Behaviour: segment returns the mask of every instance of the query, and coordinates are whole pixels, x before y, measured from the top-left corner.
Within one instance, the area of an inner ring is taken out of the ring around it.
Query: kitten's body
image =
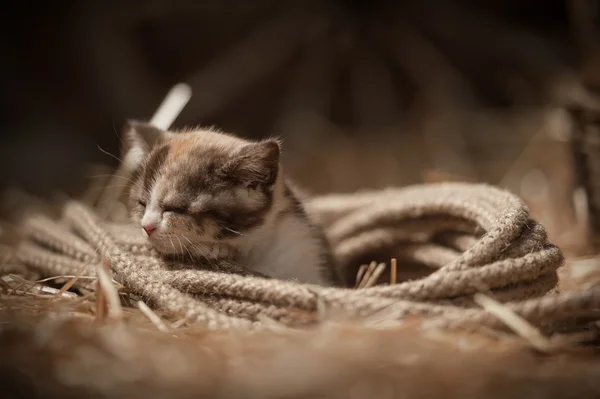
[[[148,233],[150,241],[160,252],[170,256],[205,258],[209,263],[212,257],[234,260],[239,265],[276,278],[296,280],[300,282],[324,285],[336,282],[328,246],[320,229],[311,223],[291,185],[286,182],[279,163],[279,144],[275,141],[251,142],[232,136],[207,130],[174,133],[161,131],[148,125],[137,122],[130,123],[126,133],[128,152],[137,164],[130,193],[129,207],[133,221],[141,224]]]

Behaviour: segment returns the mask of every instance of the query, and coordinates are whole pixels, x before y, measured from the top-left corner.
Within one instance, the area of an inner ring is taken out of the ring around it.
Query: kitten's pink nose
[[[144,225],[146,226],[142,226],[144,230],[148,236],[151,236],[154,231],[156,230],[156,226],[152,225]]]

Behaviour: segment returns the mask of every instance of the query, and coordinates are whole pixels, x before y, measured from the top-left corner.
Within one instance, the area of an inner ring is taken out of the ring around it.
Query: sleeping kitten
[[[129,121],[125,131],[125,152],[135,166],[130,190],[128,207],[133,221],[140,224],[156,250],[168,256],[202,258],[210,262],[212,258],[229,259],[242,266],[274,278],[295,280],[302,283],[325,285],[337,283],[327,243],[322,233],[308,218],[294,191],[283,175],[280,164],[280,143],[273,139],[254,142],[210,130],[167,132],[142,122]]]

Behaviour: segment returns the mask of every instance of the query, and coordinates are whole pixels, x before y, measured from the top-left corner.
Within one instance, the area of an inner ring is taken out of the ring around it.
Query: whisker
[[[168,236],[167,234],[167,238],[169,238],[169,240],[172,246],[174,254],[178,254],[178,253],[171,238],[171,237],[170,233]]]
[[[204,248],[199,245],[194,243],[188,238],[184,236],[182,236],[183,238],[187,240],[194,249],[197,250],[198,254],[207,261],[212,268],[216,267],[215,266],[211,261],[211,260],[206,254],[206,248]]]
[[[85,177],[93,179],[96,178],[110,177],[111,178],[118,178],[126,181],[129,183],[134,183],[134,180],[131,179],[124,176],[120,176],[113,174],[100,174],[98,175],[91,175],[85,176]]]
[[[240,236],[244,235],[241,232],[234,230],[226,226],[221,226],[221,228],[222,228],[233,233],[238,235]]]
[[[178,235],[174,234],[172,235],[178,240],[180,247],[182,255],[184,251],[185,248],[185,250],[192,259],[193,259],[190,252],[189,251],[186,247],[184,247]]]
[[[194,254],[193,255],[188,248],[188,252],[193,259],[197,259],[199,255],[199,257],[205,260],[211,268],[215,269],[215,264],[212,262],[215,260],[214,255],[210,257],[211,253],[211,248],[192,242],[190,239],[183,235],[181,236],[173,235],[176,237],[181,237],[189,243],[189,247],[193,250]],[[216,256],[219,256],[218,250]],[[198,256],[194,256],[196,253]]]
[[[195,244],[185,236],[180,236],[183,238],[188,241],[189,244],[193,246]]]
[[[118,157],[101,148],[100,145],[97,145],[98,149],[103,153],[111,157],[116,160],[120,163],[124,162]]]
[[[196,250],[198,253],[202,254],[203,250],[203,248],[196,244],[195,244],[190,240],[186,237],[184,236],[180,236],[183,238],[188,241],[192,249]],[[191,255],[192,257],[193,259],[193,255]]]
[[[119,140],[123,147],[125,147],[125,144],[120,135],[115,125],[115,123],[113,119],[112,124],[113,130],[116,136]]]
[[[128,187],[128,184],[112,184],[114,185],[110,185],[104,186],[105,189],[112,188],[124,188]]]
[[[209,263],[210,267],[214,269],[215,267],[215,266],[211,260],[208,256],[203,254],[204,255],[202,255],[205,260]]]

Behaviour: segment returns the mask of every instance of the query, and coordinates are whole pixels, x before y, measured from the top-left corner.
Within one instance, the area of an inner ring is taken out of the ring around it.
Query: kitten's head
[[[183,132],[166,132],[145,123],[132,121],[127,124],[124,140],[126,157],[134,168],[128,206],[132,220],[143,228],[154,246],[161,252],[168,254],[204,254],[205,249],[215,244],[234,241],[262,224],[272,208],[275,183],[278,177],[280,148],[276,140],[252,142],[224,134],[206,130]]]

